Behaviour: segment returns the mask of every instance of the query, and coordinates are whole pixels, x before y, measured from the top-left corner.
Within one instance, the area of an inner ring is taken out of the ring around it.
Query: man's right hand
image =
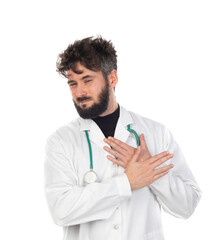
[[[169,164],[169,165],[158,168],[157,167],[159,166],[170,159],[174,156],[173,154],[166,151],[149,158],[147,160],[143,161],[138,161],[139,158],[141,153],[141,147],[139,146],[136,150],[136,151],[131,160],[127,165],[125,169],[125,173],[127,176],[131,186],[131,189],[134,190],[142,188],[146,186],[148,186],[155,181],[160,178],[167,174],[172,167],[173,169],[173,164]]]

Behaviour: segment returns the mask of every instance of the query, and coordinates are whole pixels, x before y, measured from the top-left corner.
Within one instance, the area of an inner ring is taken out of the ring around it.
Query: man
[[[143,240],[149,239],[154,240],[164,240],[161,221],[161,205],[164,210],[177,217],[188,218],[193,212],[199,201],[201,193],[193,176],[184,159],[183,154],[167,128],[161,124],[128,111],[117,103],[114,89],[118,82],[117,71],[117,59],[116,52],[111,42],[99,37],[97,38],[87,38],[76,41],[71,45],[59,56],[57,64],[57,71],[67,78],[67,82],[69,86],[74,104],[80,117],[67,125],[60,128],[48,138],[46,149],[45,174],[45,189],[49,208],[55,223],[64,227],[64,240]],[[140,147],[139,140],[136,134],[140,136]]]

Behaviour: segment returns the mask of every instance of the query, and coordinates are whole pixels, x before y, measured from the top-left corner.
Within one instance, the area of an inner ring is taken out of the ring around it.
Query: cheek
[[[91,96],[92,94],[94,98],[98,98],[99,95],[102,91],[104,87],[103,85],[99,84],[100,85],[96,85],[92,87],[91,87],[90,92]]]
[[[70,91],[72,95],[73,95],[75,91],[74,90],[73,88],[70,88]]]
[[[75,99],[76,92],[75,89],[71,88],[70,87],[70,92],[73,98]]]

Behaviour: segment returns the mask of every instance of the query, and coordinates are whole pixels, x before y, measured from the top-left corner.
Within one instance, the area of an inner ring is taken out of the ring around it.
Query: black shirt
[[[120,110],[119,105],[117,109],[115,112],[114,112],[108,115],[102,117],[98,117],[94,119],[93,119],[102,131],[106,138],[110,136],[114,137],[114,134],[118,119],[119,118]]]

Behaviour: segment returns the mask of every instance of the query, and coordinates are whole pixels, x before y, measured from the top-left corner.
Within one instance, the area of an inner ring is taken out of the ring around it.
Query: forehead
[[[68,78],[74,75],[74,76],[77,75],[81,75],[91,73],[95,73],[95,71],[90,70],[79,63],[77,63],[74,69],[74,71],[71,69],[67,70],[67,76]]]
[[[66,75],[68,79],[75,78],[81,78],[86,75],[87,76],[94,76],[92,77],[99,76],[103,76],[101,71],[94,71],[89,69],[85,67],[79,63],[77,63],[74,69],[74,71],[71,69],[70,69],[66,71]]]
[[[88,70],[90,70],[86,68],[79,63],[78,62],[74,68],[74,72],[72,69],[67,70],[67,77],[69,77],[76,74],[82,74]]]

